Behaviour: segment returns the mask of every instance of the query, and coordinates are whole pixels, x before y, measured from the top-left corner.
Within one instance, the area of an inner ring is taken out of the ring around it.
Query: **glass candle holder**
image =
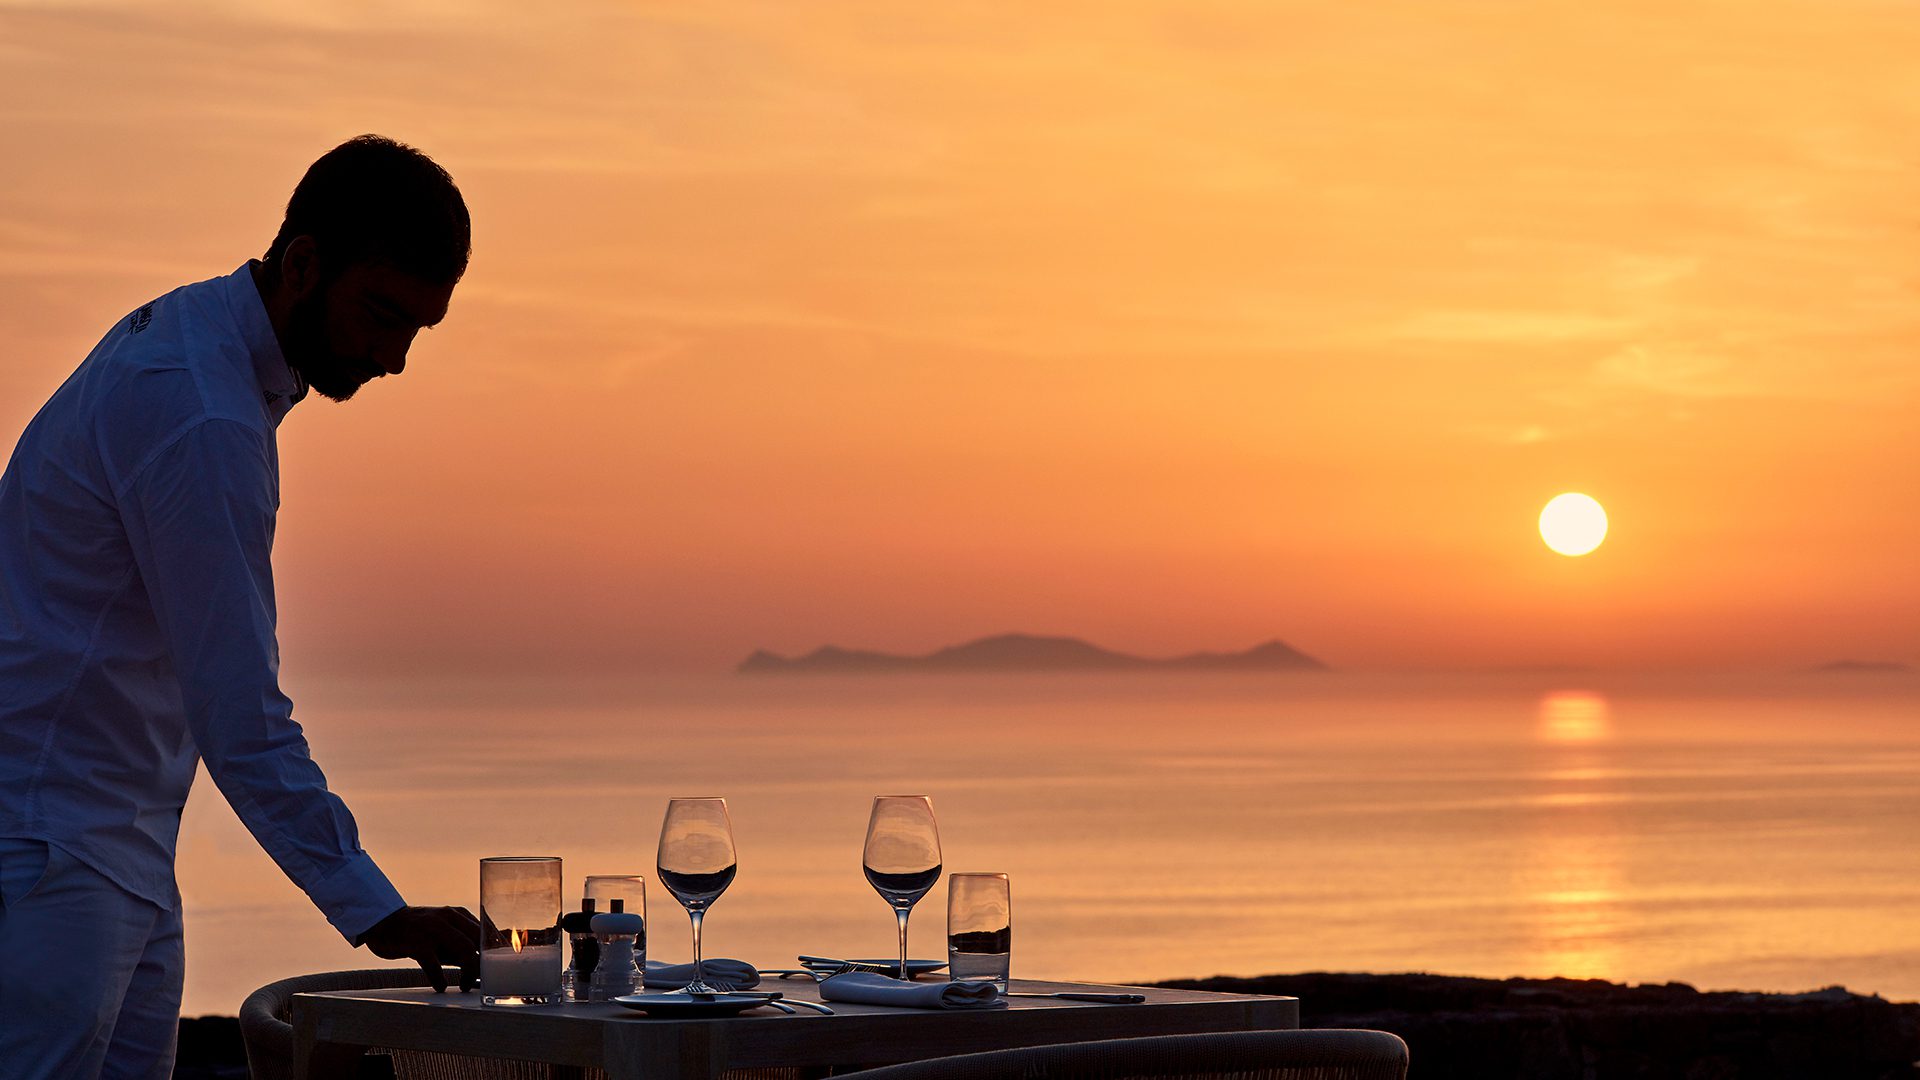
[[[595,901],[594,910],[598,913],[613,912],[612,900],[623,900],[623,911],[645,917],[645,880],[638,874],[626,875],[591,875],[586,878],[583,899]]]
[[[1011,915],[1009,879],[1005,873],[952,873],[948,879],[949,974],[952,981],[975,980],[992,982],[1002,993],[1007,991],[1010,977]]]
[[[480,860],[480,916],[482,931],[480,988],[487,1005],[546,1004],[560,1001],[562,958],[561,934],[562,890],[561,860],[556,857],[495,857]]]

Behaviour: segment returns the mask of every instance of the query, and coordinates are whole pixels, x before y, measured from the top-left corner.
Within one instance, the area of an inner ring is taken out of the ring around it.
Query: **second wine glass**
[[[709,994],[721,992],[705,984],[702,973],[701,929],[705,910],[729,887],[737,872],[737,858],[726,801],[721,798],[679,798],[670,800],[662,826],[657,857],[657,875],[660,882],[688,911],[692,925],[693,981],[681,991],[690,994]]]
[[[899,942],[899,979],[909,979],[907,938],[910,910],[939,880],[943,865],[937,826],[929,796],[920,795],[880,796],[874,799],[864,848],[863,868],[869,882],[897,913]]]

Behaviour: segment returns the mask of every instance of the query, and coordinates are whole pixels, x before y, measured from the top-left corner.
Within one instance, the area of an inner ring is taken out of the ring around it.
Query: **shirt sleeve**
[[[277,503],[274,471],[263,436],[243,423],[216,418],[199,421],[171,441],[141,468],[119,502],[134,556],[178,677],[189,730],[213,780],[257,841],[349,941],[355,944],[371,926],[404,905],[402,898],[359,843],[355,821],[342,800],[330,792],[278,682],[279,660],[270,555]]]

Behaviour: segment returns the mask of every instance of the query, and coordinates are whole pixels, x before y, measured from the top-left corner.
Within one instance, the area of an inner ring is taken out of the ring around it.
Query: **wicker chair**
[[[1194,1034],[1053,1045],[944,1057],[845,1074],[846,1080],[1046,1080],[1366,1080],[1404,1080],[1410,1060],[1405,1042],[1391,1033],[1369,1030],[1321,1029]]]
[[[290,1020],[292,998],[295,993],[422,986],[429,985],[425,973],[416,966],[317,973],[278,981],[253,992],[240,1007],[239,1019],[251,1080],[288,1080],[292,1072],[294,1041]],[[546,1065],[512,1060],[405,1051],[379,1051],[363,1057],[358,1080],[546,1080],[549,1075]],[[449,985],[458,985],[459,969],[448,968]]]

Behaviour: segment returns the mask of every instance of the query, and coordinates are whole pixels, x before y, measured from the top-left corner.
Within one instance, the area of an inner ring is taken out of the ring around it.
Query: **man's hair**
[[[263,261],[276,272],[287,245],[302,234],[314,238],[323,278],[332,279],[351,266],[370,261],[385,261],[404,271],[441,284],[457,283],[467,267],[471,248],[470,219],[464,200],[449,174],[420,150],[378,135],[358,135],[323,155],[311,165],[289,199],[283,223]]]

